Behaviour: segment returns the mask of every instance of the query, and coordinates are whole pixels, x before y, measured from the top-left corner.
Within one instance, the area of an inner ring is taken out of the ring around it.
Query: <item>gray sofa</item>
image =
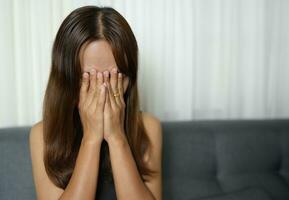
[[[213,121],[188,121],[162,122],[163,134],[163,199],[185,200],[289,200],[289,120],[231,120],[227,121],[223,120]],[[35,199],[35,193],[31,168],[31,164],[29,150],[29,133],[30,127],[20,127],[18,128],[10,128],[0,129],[0,155],[1,159],[0,166],[0,199],[6,200],[20,199],[24,200]]]

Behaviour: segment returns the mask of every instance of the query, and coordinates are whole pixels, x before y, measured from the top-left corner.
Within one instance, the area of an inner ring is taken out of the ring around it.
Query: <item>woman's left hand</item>
[[[124,130],[125,104],[123,97],[124,90],[123,89],[123,76],[122,74],[117,72],[117,68],[113,68],[110,72],[110,79],[109,76],[109,72],[107,71],[104,72],[104,81],[108,90],[106,94],[106,100],[104,108],[104,139],[108,142],[112,137],[117,138],[120,136],[124,136],[125,134]],[[114,96],[115,93],[118,96]]]

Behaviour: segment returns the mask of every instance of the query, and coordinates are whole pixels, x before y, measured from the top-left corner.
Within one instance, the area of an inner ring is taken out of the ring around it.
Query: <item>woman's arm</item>
[[[83,129],[83,136],[73,172],[67,187],[63,190],[55,186],[50,180],[45,170],[43,159],[43,124],[40,122],[33,126],[30,133],[30,148],[32,163],[34,180],[38,199],[67,199],[71,200],[76,199],[94,199],[97,186],[98,175],[101,144],[103,140],[103,112],[106,94],[106,90],[103,84],[103,78],[101,73],[96,79],[96,72],[93,68],[90,73],[84,72],[80,92],[80,99],[78,105],[79,112]]]
[[[52,183],[47,175],[44,167],[43,156],[43,138],[42,123],[40,122],[32,127],[30,134],[30,148],[34,181],[35,183],[37,199],[49,199],[53,200],[60,199],[67,199],[71,200],[76,199],[94,199],[97,186],[101,142],[96,141],[94,140],[82,139],[74,170],[71,178],[65,190],[62,189],[56,186]]]
[[[150,168],[158,172],[154,177],[149,180],[149,182],[143,182],[139,173],[129,145],[126,138],[124,137],[124,133],[120,134],[116,134],[117,137],[111,137],[108,142],[111,161],[113,173],[117,196],[119,200],[126,199],[124,200],[136,199],[141,200],[143,199],[148,200],[152,199],[161,200],[162,198],[162,162],[161,164],[162,156],[162,129],[160,121],[155,117],[147,113],[143,115],[144,122],[149,138],[151,139],[153,148],[151,149],[150,154],[145,154],[147,155],[145,160]]]

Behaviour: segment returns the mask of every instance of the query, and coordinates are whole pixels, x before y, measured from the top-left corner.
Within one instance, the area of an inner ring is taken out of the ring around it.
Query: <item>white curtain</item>
[[[132,27],[138,41],[140,53],[139,80],[139,85],[142,109],[153,114],[163,120],[217,119],[280,118],[289,118],[289,26],[288,19],[289,1],[279,0],[150,0],[143,1],[129,0],[94,1],[74,0],[59,1],[55,0],[47,1],[29,0],[24,1],[12,0],[0,0],[0,20],[1,24],[0,39],[1,43],[0,50],[0,127],[30,125],[41,120],[43,98],[50,69],[51,49],[54,38],[61,22],[73,9],[85,5],[112,6],[124,16]]]

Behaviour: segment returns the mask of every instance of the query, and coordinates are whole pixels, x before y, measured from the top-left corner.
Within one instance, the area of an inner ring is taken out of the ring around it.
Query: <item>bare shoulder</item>
[[[31,127],[29,136],[30,144],[31,146],[31,142],[34,143],[36,142],[39,143],[41,142],[42,144],[43,136],[43,123],[44,122],[40,121],[36,123]]]
[[[152,114],[148,112],[142,112],[142,116],[144,125],[149,137],[154,140],[160,140],[162,136],[162,128],[160,119],[159,119],[155,116]]]
[[[151,157],[155,159],[160,159],[161,152],[162,146],[162,128],[160,119],[159,119],[155,116],[152,114],[148,112],[142,112],[143,123],[149,138],[152,144],[152,150],[150,153],[148,152],[150,155],[149,157]],[[145,159],[145,160],[149,159],[146,154]]]
[[[43,149],[44,145],[43,138],[43,122],[41,121],[35,124],[31,127],[29,136],[30,148],[30,153],[32,165],[32,168],[34,183],[35,186],[37,199],[56,199],[60,196],[63,191],[62,189],[57,187],[51,182],[46,173],[43,157]]]
[[[150,149],[146,152],[144,156],[144,160],[148,165],[149,168],[156,172],[157,172],[154,177],[145,182],[146,185],[153,194],[156,200],[157,199],[162,199],[162,142],[163,144],[162,137],[162,130],[161,121],[155,116],[147,112],[142,112],[143,121],[147,134],[150,139],[152,145]]]
[[[161,134],[160,132],[161,126],[161,122],[157,117],[152,114],[148,112],[142,112],[142,116],[145,128],[151,133],[151,132],[155,132],[155,134]]]

